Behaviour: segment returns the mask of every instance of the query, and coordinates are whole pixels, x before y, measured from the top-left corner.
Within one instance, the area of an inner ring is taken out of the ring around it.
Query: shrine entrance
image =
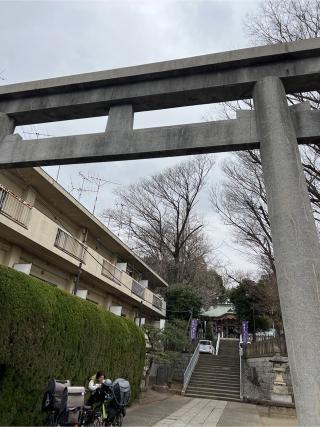
[[[312,111],[307,103],[288,108],[286,94],[320,90],[320,39],[309,39],[288,43],[278,44],[120,69],[10,85],[0,87],[0,167],[9,168],[136,159],[254,149],[260,149],[272,234],[278,285],[297,410],[300,424],[320,425],[320,328],[320,253],[319,242],[299,154],[298,144],[320,143],[320,111]],[[236,119],[204,123],[135,130],[133,126],[134,112],[247,99],[253,98],[255,111],[240,111]],[[107,115],[108,119],[106,132],[86,135],[76,135],[24,141],[14,130],[16,126]]]
[[[211,330],[214,337],[216,337],[220,333],[221,338],[239,338],[240,334],[240,325],[235,312],[234,308],[232,304],[219,304],[215,306],[210,308],[204,312],[200,313],[200,319],[206,322],[206,330]]]

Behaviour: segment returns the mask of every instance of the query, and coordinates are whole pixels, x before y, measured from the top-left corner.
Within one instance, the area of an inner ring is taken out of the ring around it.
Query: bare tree
[[[195,265],[201,264],[210,250],[203,232],[203,222],[196,213],[195,209],[199,194],[206,184],[206,178],[214,163],[210,156],[195,156],[189,160],[167,169],[161,173],[152,176],[126,188],[115,191],[118,197],[117,208],[105,210],[101,216],[109,221],[111,226],[122,230],[129,234],[135,249],[160,273],[170,282],[185,282],[191,279],[191,271],[194,275]]]
[[[280,303],[276,278],[274,274],[268,274],[262,276],[256,284],[252,287],[252,291],[256,301],[256,305],[259,311],[263,313],[273,320],[274,327],[278,336],[284,335]]]
[[[263,182],[262,169],[259,155],[254,151],[236,153],[235,160],[224,163],[223,170],[226,180],[223,186],[211,188],[210,195],[211,203],[224,220],[226,224],[232,226],[235,234],[236,242],[248,248],[249,252],[254,255],[257,263],[262,266],[267,271],[275,271],[272,246],[272,241],[267,206],[266,194]]]
[[[236,154],[223,167],[226,179],[222,187],[211,189],[211,200],[215,209],[219,212],[226,222],[234,228],[236,241],[250,249],[250,253],[254,253],[259,265],[266,270],[275,273],[272,248],[272,241],[263,180],[260,156],[259,151],[249,151]],[[250,38],[252,44],[268,44],[286,42],[318,36],[320,29],[320,0],[267,0],[259,3],[258,11],[248,15],[245,22],[245,29]],[[317,224],[320,220],[320,148],[316,145],[300,147],[301,156],[313,211]],[[289,104],[306,101],[310,102],[311,108],[319,108],[319,92],[292,94],[288,96]],[[237,109],[253,109],[252,99],[235,103],[225,103],[224,108],[224,113],[229,119]]]
[[[319,37],[320,35],[320,4],[319,0],[266,0],[260,2],[257,11],[247,15],[244,25],[245,31],[253,45],[264,44],[271,44],[287,42]],[[313,108],[319,108],[320,104],[320,97],[319,92],[314,92],[310,93],[301,93],[288,96],[289,103],[293,103],[306,101],[310,101]]]

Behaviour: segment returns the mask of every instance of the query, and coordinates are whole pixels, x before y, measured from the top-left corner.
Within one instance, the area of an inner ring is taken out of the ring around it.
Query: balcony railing
[[[122,284],[131,290],[131,292],[140,298],[151,304],[158,309],[161,310],[163,309],[164,303],[161,297],[156,296],[153,292],[146,288],[130,276],[124,271],[120,270],[117,266],[105,259],[103,262],[102,273],[105,276],[109,278],[117,283]]]
[[[116,265],[115,265],[110,262],[106,260],[103,260],[102,274],[107,277],[121,284],[122,283],[123,285],[126,281],[124,277],[125,272],[116,267]]]
[[[153,294],[153,300],[152,302],[153,306],[154,306],[160,310],[162,309],[162,299],[159,297]]]
[[[140,283],[133,279],[132,282],[132,292],[136,295],[144,299],[145,289]]]
[[[27,203],[6,189],[0,186],[0,212],[11,219],[27,228],[29,222],[30,214],[32,207]]]
[[[59,228],[58,229],[54,245],[75,258],[79,260],[83,260],[84,254],[84,245],[66,232]]]

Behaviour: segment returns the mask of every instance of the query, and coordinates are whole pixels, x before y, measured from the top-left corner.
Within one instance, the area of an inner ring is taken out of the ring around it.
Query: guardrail
[[[27,203],[3,187],[0,186],[0,212],[14,221],[23,226],[27,227],[29,220],[32,207]]]
[[[199,355],[200,343],[199,342],[192,356],[186,369],[184,373],[184,380],[182,390],[182,394],[184,394],[189,383],[191,376],[196,365],[198,361],[199,357]]]
[[[219,350],[220,342],[221,335],[219,331],[218,336],[218,337],[216,345],[216,350],[215,355],[218,355]]]
[[[54,245],[61,250],[67,253],[77,259],[83,261],[84,253],[85,249],[83,244],[66,232],[59,228],[58,229],[56,236]]]

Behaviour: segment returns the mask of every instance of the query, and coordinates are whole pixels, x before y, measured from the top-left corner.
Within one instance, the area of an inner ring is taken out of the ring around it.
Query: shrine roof
[[[219,304],[215,307],[211,306],[207,311],[201,312],[200,316],[202,317],[206,317],[219,318],[225,315],[230,314],[236,314],[235,311],[234,306],[231,304]]]

